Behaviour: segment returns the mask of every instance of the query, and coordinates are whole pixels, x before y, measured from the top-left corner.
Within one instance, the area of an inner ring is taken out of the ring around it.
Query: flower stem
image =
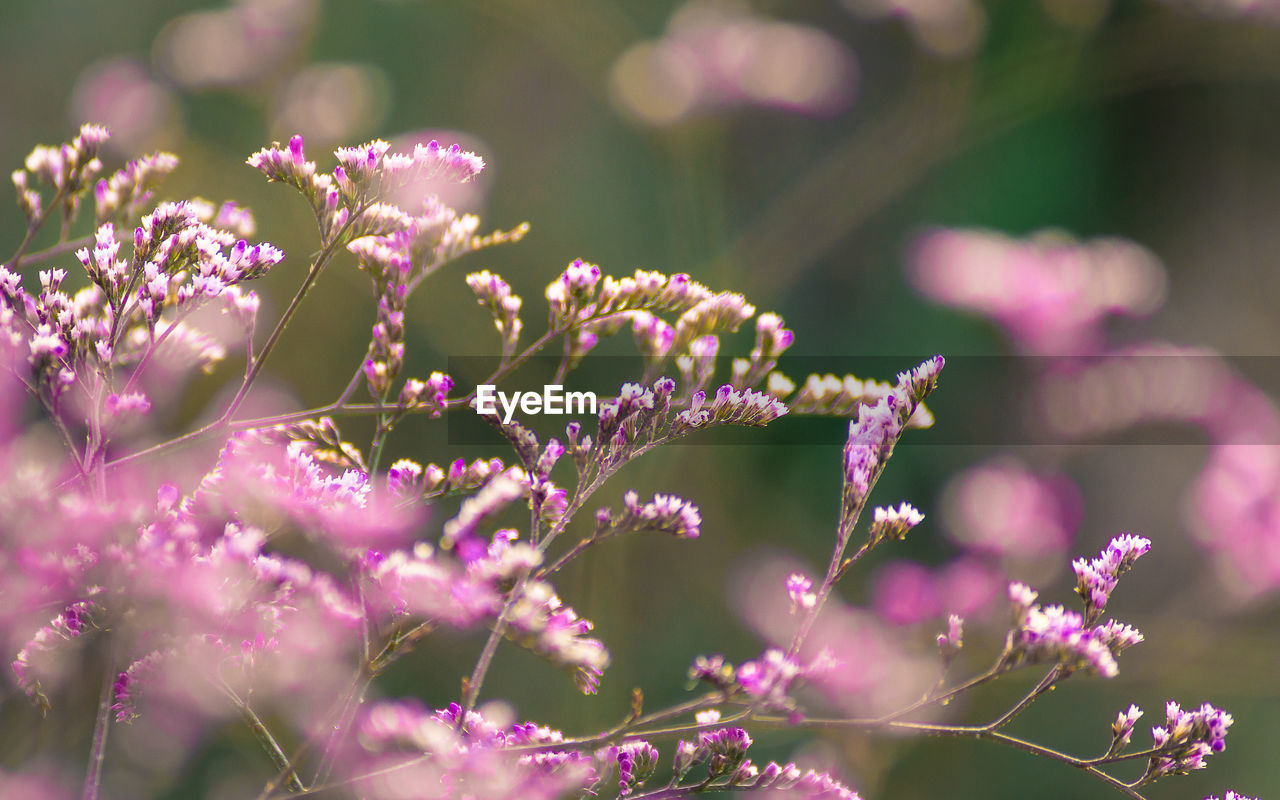
[[[286,774],[286,782],[291,792],[302,792],[305,788],[293,767],[291,762],[265,724],[246,702],[242,702],[239,707],[246,723],[279,770]]]
[[[98,800],[101,777],[110,725],[110,713],[112,693],[116,676],[113,667],[114,660],[108,656],[101,690],[97,707],[92,744],[82,795],[83,800]]]

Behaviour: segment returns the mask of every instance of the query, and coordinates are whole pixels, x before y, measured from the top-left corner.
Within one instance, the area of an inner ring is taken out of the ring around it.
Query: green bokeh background
[[[660,130],[631,123],[609,99],[608,69],[629,45],[659,36],[676,4],[665,0],[407,0],[396,2],[325,0],[294,60],[245,87],[173,90],[174,116],[149,142],[184,159],[162,193],[238,199],[256,211],[260,233],[290,255],[261,285],[265,320],[284,306],[303,274],[315,240],[300,199],[243,164],[249,152],[293,132],[272,129],[279,79],[307,62],[336,61],[372,66],[385,81],[385,106],[346,143],[434,127],[478,136],[489,164],[483,228],[533,226],[524,242],[468,257],[430,281],[410,303],[409,373],[443,369],[447,356],[492,352],[491,327],[461,279],[483,267],[501,273],[525,299],[525,324],[539,332],[542,288],[570,259],[584,258],[619,276],[638,268],[687,273],[713,287],[744,291],[761,309],[777,310],[797,333],[796,355],[829,357],[833,373],[857,356],[901,356],[1007,353],[995,328],[917,298],[902,275],[905,246],[924,225],[977,226],[1019,235],[1054,226],[1081,236],[1120,235],[1151,247],[1170,271],[1169,302],[1149,323],[1117,325],[1119,336],[1158,336],[1235,355],[1280,355],[1280,271],[1280,29],[1198,18],[1150,3],[1121,2],[1095,30],[1066,30],[1028,0],[990,0],[986,44],[973,59],[946,60],[922,53],[898,23],[859,21],[833,0],[753,3],[756,12],[819,27],[850,45],[860,60],[858,100],[837,115],[812,118],[769,109],[730,110]],[[630,466],[601,502],[616,501],[624,488],[678,492],[702,506],[704,536],[693,543],[650,537],[609,543],[564,573],[558,585],[566,600],[592,621],[615,658],[597,697],[581,698],[560,672],[513,648],[500,652],[485,693],[510,699],[521,715],[576,733],[598,730],[624,715],[633,685],[643,688],[651,708],[685,697],[684,672],[696,654],[722,652],[734,661],[755,656],[763,642],[737,617],[729,576],[759,553],[784,551],[821,569],[829,548],[839,489],[839,428],[827,446],[789,445],[784,435],[763,434],[759,446],[680,447]],[[1202,797],[1231,786],[1260,797],[1280,790],[1280,763],[1268,752],[1278,732],[1280,631],[1273,598],[1232,608],[1187,531],[1178,507],[1204,448],[1169,445],[1020,449],[1033,465],[1066,469],[1082,487],[1086,504],[1076,552],[1096,551],[1113,533],[1130,530],[1153,537],[1158,549],[1122,587],[1115,612],[1148,633],[1112,682],[1073,680],[1027,713],[1013,731],[1084,754],[1102,749],[1115,711],[1137,701],[1155,725],[1166,697],[1221,705],[1236,713],[1230,748],[1204,773],[1155,786],[1151,798]],[[6,0],[0,16],[0,164],[17,166],[34,143],[62,141],[76,129],[71,90],[89,64],[129,56],[152,70],[152,44],[163,27],[187,11],[222,8],[213,2]],[[980,742],[826,738],[851,782],[868,798],[1065,798],[1107,796],[1103,786],[1067,768]],[[364,276],[340,259],[306,303],[267,370],[303,408],[333,399],[363,355],[374,311]],[[165,798],[236,796],[231,787],[260,784],[269,768],[245,733],[228,727],[178,770],[138,789]],[[930,515],[946,477],[996,451],[995,446],[929,447],[927,431],[898,453],[876,493],[879,503],[908,498]],[[481,645],[475,636],[452,636],[401,662],[380,685],[384,694],[448,703]],[[89,726],[47,719],[8,703],[0,767],[14,768],[35,755],[34,741],[83,753]],[[437,427],[414,421],[395,440],[391,454],[441,463],[481,449],[451,447]],[[933,516],[891,555],[939,564],[955,554]],[[175,428],[204,412],[212,397],[239,373],[234,361],[187,390]],[[976,696],[961,713],[974,722],[992,717],[1027,689],[1028,675]],[[761,757],[791,758],[804,736],[761,736]],[[861,603],[883,553],[841,587],[847,600]],[[10,252],[22,233],[17,211],[0,216],[0,252]],[[979,669],[997,640],[978,636],[965,651],[965,665]],[[1064,564],[1043,594],[1066,600],[1070,587]],[[965,425],[962,400],[956,417],[939,416],[939,428]],[[357,421],[347,430],[357,442],[368,435]],[[729,340],[749,348],[748,332]]]

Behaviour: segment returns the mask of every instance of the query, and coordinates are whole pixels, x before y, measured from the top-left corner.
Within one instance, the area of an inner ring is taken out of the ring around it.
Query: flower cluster
[[[794,332],[783,327],[784,321],[777,313],[767,312],[756,317],[756,341],[748,359],[735,359],[732,365],[734,387],[755,386],[772,374],[780,357],[794,343]]]
[[[629,491],[624,494],[624,507],[622,512],[615,514],[606,508],[599,509],[596,516],[596,539],[632,531],[651,530],[668,533],[680,538],[696,538],[700,535],[701,518],[698,508],[687,501],[673,495],[656,494],[649,502],[641,503],[637,492]]]
[[[786,588],[791,604],[792,612],[803,611],[807,612],[812,610],[816,607],[817,595],[812,591],[813,585],[811,580],[799,573],[792,573],[787,579]]]
[[[660,364],[670,351],[675,342],[675,329],[667,322],[660,317],[648,311],[636,311],[631,313],[631,321],[637,347],[650,365]]]
[[[139,209],[145,206],[151,199],[155,185],[178,166],[178,158],[171,153],[159,152],[129,161],[126,165],[108,178],[100,179],[94,187],[95,209],[95,219],[100,223],[111,221],[118,223],[135,216]],[[246,226],[244,214],[248,211],[228,202],[223,206],[213,224],[217,227],[235,231],[245,237],[253,235],[252,224]]]
[[[738,308],[738,315],[744,319],[754,314],[754,309],[733,293],[716,293],[684,274],[668,276],[655,271],[637,270],[632,277],[617,278],[602,275],[598,267],[578,259],[571,263],[546,289],[551,321],[556,328],[629,311],[667,311],[681,314],[681,318],[706,302]]]
[[[222,345],[204,335],[189,322],[195,312],[212,303],[233,316],[244,330],[252,329],[259,303],[255,292],[242,290],[241,283],[263,276],[284,257],[282,252],[268,243],[251,245],[216,224],[228,221],[205,202],[169,202],[142,217],[126,249],[113,222],[104,222],[95,231],[93,248],[83,247],[75,253],[91,284],[71,295],[62,288],[69,274],[60,268],[40,272],[40,291],[32,296],[23,288],[21,276],[0,266],[0,325],[10,348],[25,342],[32,376],[46,404],[54,405],[66,391],[76,386],[92,396],[99,381],[115,385],[114,374],[119,368],[133,368],[117,397],[117,409],[145,410],[150,406],[142,394],[128,390],[159,351],[178,365],[206,367],[223,356]]]
[[[38,674],[40,668],[38,662],[46,660],[49,654],[60,648],[61,644],[77,638],[93,627],[92,616],[97,607],[92,601],[79,601],[72,604],[42,627],[36,633],[18,653],[11,665],[18,686],[44,709],[48,707],[48,699],[44,696]]]
[[[131,722],[139,716],[137,700],[138,687],[151,677],[159,662],[174,655],[172,651],[157,650],[135,661],[117,676],[112,687],[112,696],[114,700],[111,708],[115,713],[117,722]]]
[[[97,155],[102,145],[109,137],[109,132],[100,125],[84,124],[71,142],[56,146],[42,145],[35,147],[25,160],[25,171],[19,170],[11,174],[18,196],[18,203],[30,228],[37,227],[47,212],[55,205],[60,208],[64,220],[74,219],[81,199],[101,171],[103,166]],[[54,190],[55,194],[50,209],[43,209],[41,194],[30,186],[32,177]]]
[[[1118,581],[1152,543],[1126,533],[1092,559],[1073,562],[1084,613],[1037,604],[1038,594],[1020,582],[1008,585],[1015,618],[991,671],[948,688],[967,623],[953,612],[922,659],[889,641],[891,628],[836,600],[836,584],[867,551],[903,537],[925,517],[910,503],[879,507],[863,522],[873,488],[905,429],[933,423],[924,402],[937,385],[944,359],[934,356],[888,383],[813,375],[799,388],[777,366],[795,338],[782,319],[730,291],[713,291],[686,276],[644,271],[619,279],[576,259],[547,287],[548,330],[522,349],[521,300],[503,279],[485,269],[465,278],[501,338],[495,385],[551,342],[563,348],[562,377],[602,338],[629,327],[644,361],[643,373],[601,402],[592,436],[574,419],[561,439],[544,437],[519,421],[490,419],[514,451],[508,462],[488,456],[441,465],[405,457],[381,466],[388,435],[410,413],[429,419],[464,409],[450,374],[405,377],[409,297],[419,283],[455,257],[524,235],[525,226],[479,238],[477,220],[427,198],[416,217],[390,200],[422,176],[466,182],[485,166],[478,155],[432,143],[398,154],[383,140],[337,150],[331,173],[306,159],[301,137],[263,149],[248,160],[270,180],[298,188],[313,209],[321,246],[295,297],[260,351],[254,348],[258,296],[242,286],[280,264],[284,254],[268,243],[249,244],[256,223],[246,208],[194,199],[150,206],[153,183],[177,162],[163,154],[133,162],[105,180],[95,154],[106,132],[88,125],[71,144],[35,150],[14,182],[31,232],[59,205],[67,222],[92,189],[98,204],[94,229],[76,253],[88,286],[75,292],[65,269],[41,270],[38,290],[23,287],[22,249],[0,272],[0,342],[14,391],[34,395],[68,448],[70,469],[29,463],[15,426],[0,429],[0,466],[13,473],[0,500],[0,566],[13,573],[14,599],[0,615],[8,641],[25,642],[10,664],[16,685],[48,712],[82,659],[111,658],[98,725],[235,715],[249,727],[293,793],[346,785],[371,800],[417,797],[675,797],[715,790],[761,791],[839,800],[859,797],[829,772],[748,759],[757,725],[911,730],[988,738],[1040,694],[1073,674],[1116,675],[1118,654],[1143,636],[1125,623],[1101,619]],[[768,640],[759,656],[735,666],[722,656],[698,657],[689,677],[711,690],[692,700],[647,713],[640,688],[620,725],[576,737],[517,717],[509,706],[484,695],[486,673],[504,639],[569,672],[581,693],[595,694],[612,657],[591,623],[561,599],[553,574],[600,540],[649,529],[689,541],[708,535],[699,506],[677,494],[624,492],[620,509],[599,508],[589,533],[563,548],[601,488],[624,466],[661,445],[716,425],[761,427],[793,413],[851,417],[841,465],[843,487],[831,558],[825,571],[789,567],[775,576],[758,615]],[[340,399],[319,409],[251,420],[237,413],[298,304],[334,258],[349,259],[373,281],[373,322],[367,350]],[[182,437],[130,453],[113,437],[122,419],[148,412],[157,394],[143,372],[167,351],[183,348],[186,364],[211,365],[228,343],[204,331],[204,313],[230,313],[247,340],[245,376],[219,417]],[[1122,757],[1142,711],[1135,705],[1117,715],[1103,759],[1059,759],[1078,767],[1146,756],[1149,768],[1129,789],[1200,767],[1223,747],[1232,716],[1209,704],[1189,713],[1172,703],[1149,751]],[[486,636],[457,701],[434,711],[413,701],[365,702],[374,680],[441,627]],[[1039,687],[995,724],[974,728],[922,719],[962,693],[1032,662],[1053,665]],[[754,345],[717,379],[723,337],[755,318]],[[133,466],[198,442],[192,464],[164,462],[162,484]],[[807,712],[811,691],[850,713],[874,707],[877,716],[827,720]],[[367,448],[344,437],[334,418],[369,414],[373,433]],[[664,771],[661,739],[675,733],[669,783],[645,790]],[[51,206],[29,185],[36,179],[55,191]],[[375,403],[351,402],[362,377]],[[101,763],[106,728],[101,726],[90,761]],[[845,553],[860,522],[866,544]],[[99,778],[91,769],[85,795],[97,796]],[[104,646],[75,647],[91,630]],[[279,743],[302,741],[292,756]]]
[[[467,275],[467,283],[475,294],[480,305],[488,309],[493,316],[495,326],[501,338],[504,357],[510,357],[515,351],[523,325],[519,315],[522,302],[521,298],[513,293],[508,283],[498,276],[486,270]]]
[[[1085,616],[1093,621],[1103,612],[1120,576],[1127,572],[1139,557],[1149,551],[1151,544],[1149,539],[1125,534],[1112,540],[1097,558],[1090,560],[1081,558],[1071,562],[1078,581],[1076,591],[1085,602]]]
[[[428,543],[418,543],[410,550],[396,550],[386,554],[370,550],[365,556],[366,569],[371,585],[371,602],[381,606],[386,614],[411,616],[428,621],[444,623],[457,627],[466,627],[495,614],[501,605],[501,599],[494,587],[492,577],[479,564],[479,559],[464,569],[451,560],[443,558]]]
[[[285,147],[277,143],[250,156],[246,163],[262,172],[269,180],[287,183],[309,193],[328,193],[329,189],[340,192],[345,200],[355,200],[382,195],[421,174],[462,182],[472,179],[482,171],[485,165],[482,158],[457,146],[443,147],[436,141],[416,146],[412,154],[388,153],[390,145],[380,139],[361,146],[338,148],[334,154],[340,165],[330,176],[317,172],[315,163],[305,159],[303,137],[295,135]]]
[[[1082,616],[1059,605],[1047,606],[1031,605],[1022,615],[1018,624],[1014,651],[1017,657],[1033,662],[1056,662],[1065,670],[1085,669],[1109,678],[1118,674],[1118,667],[1111,646],[1093,630],[1086,627]],[[1020,603],[1026,596],[1026,586],[1014,583],[1010,588],[1010,596]]]
[[[839,378],[832,374],[820,375],[808,375],[800,389],[789,402],[792,413],[801,414],[845,417],[858,415],[861,406],[873,406],[894,392],[895,386],[889,383],[872,379],[860,379],[852,375]],[[933,418],[924,402],[918,404],[906,427],[927,428],[933,424]],[[783,394],[790,394],[793,388]]]
[[[605,748],[597,753],[597,759],[606,763],[617,762],[619,796],[624,797],[632,794],[639,787],[655,772],[659,758],[659,751],[646,741],[638,740]]]
[[[454,388],[454,382],[450,376],[440,372],[432,372],[427,379],[409,378],[404,384],[397,400],[398,410],[402,413],[413,411],[423,411],[434,417],[439,417],[446,406],[448,393]]]
[[[897,384],[871,405],[857,405],[857,419],[850,423],[848,437],[844,452],[844,470],[845,474],[844,505],[846,517],[853,518],[855,509],[860,509],[885,462],[890,456],[899,437],[925,398],[936,386],[944,361],[941,356],[934,356],[911,371],[899,374]]]
[[[521,752],[524,747],[556,743],[564,739],[560,732],[530,723],[501,724],[474,710],[467,711],[455,703],[434,712],[412,702],[382,702],[371,707],[359,720],[356,733],[362,749],[385,771],[386,778],[365,783],[362,794],[380,800],[409,796],[450,798],[454,787],[483,785],[489,793],[485,797],[518,796],[549,800],[589,789],[602,781],[597,767],[604,761],[563,747],[532,753]]]
[[[512,640],[571,670],[576,684],[584,694],[593,694],[597,691],[599,680],[610,660],[609,653],[600,641],[586,636],[593,628],[592,622],[579,618],[572,609],[563,605],[550,584],[542,581],[528,582],[515,596],[508,615],[509,635]]]
[[[903,539],[909,531],[923,521],[924,515],[908,503],[903,502],[896,508],[885,508],[877,507],[873,514],[873,521],[869,536],[871,541],[877,543],[885,539],[898,540]]]
[[[757,660],[745,662],[739,666],[735,675],[737,682],[750,696],[759,700],[762,704],[772,707],[785,707],[790,703],[788,695],[792,683],[804,673],[804,669],[794,659],[778,649],[769,649]]]
[[[1130,743],[1133,731],[1137,721],[1145,712],[1135,704],[1131,704],[1128,709],[1117,713],[1116,719],[1112,725],[1112,733],[1113,741],[1109,751],[1113,753],[1123,749]]]
[[[230,511],[250,497],[293,519],[302,529],[327,535],[351,545],[396,538],[408,522],[406,515],[384,507],[372,497],[372,485],[360,459],[353,463],[334,450],[319,450],[313,441],[293,440],[282,445],[272,441],[271,434],[239,433],[228,439],[213,470],[201,481],[198,496],[201,503]],[[340,473],[328,468],[321,458],[346,467]]]
[[[1153,745],[1156,751],[1151,757],[1146,778],[1151,779],[1167,774],[1184,774],[1206,767],[1204,759],[1208,756],[1222,751],[1225,747],[1225,738],[1234,720],[1231,715],[1207,703],[1194,711],[1184,711],[1177,702],[1169,701],[1166,707],[1166,725],[1152,728]]]
[[[707,783],[718,782],[713,785],[749,789],[773,789],[791,796],[829,800],[859,800],[859,795],[826,773],[811,770],[803,771],[793,763],[782,765],[770,761],[762,770],[747,759],[747,752],[754,740],[743,728],[720,728],[701,733],[696,742],[682,741],[677,744],[674,767],[677,780],[683,779],[696,767],[705,763],[708,771]]]
[[[351,240],[346,248],[357,257],[358,265],[371,276],[378,310],[364,371],[370,393],[381,400],[385,399],[403,366],[405,353],[405,313],[410,294],[423,280],[449,262],[467,253],[501,243],[518,241],[527,230],[527,224],[507,232],[495,232],[483,237],[474,235],[480,219],[473,215],[459,215],[433,198],[427,198],[423,215],[405,218],[404,224],[384,234],[371,233]],[[495,294],[490,302],[494,313],[503,316],[498,328],[513,349],[519,334],[519,298],[512,296],[506,284],[496,279],[507,292],[500,298]],[[479,295],[483,288],[501,294],[498,286],[488,285],[480,288],[470,275],[468,280]],[[412,393],[412,382],[407,382],[401,394]]]
[[[1112,678],[1119,672],[1115,657],[1124,650],[1144,640],[1142,634],[1130,626],[1113,620],[1097,623],[1106,599],[1100,605],[1093,599],[1093,590],[1079,592],[1085,602],[1085,614],[1081,614],[1057,605],[1043,607],[1036,603],[1037,593],[1025,584],[1014,582],[1008,586],[1008,595],[1014,609],[1015,622],[1005,657],[1005,665],[1012,666],[1025,661],[1057,663],[1064,675],[1078,669]],[[1137,558],[1150,548],[1150,540],[1126,534],[1112,540],[1099,559],[1089,562],[1077,560],[1077,572],[1096,577],[1095,582],[1107,581],[1106,598],[1115,587],[1115,579],[1130,567]]]
[[[457,515],[446,523],[443,530],[442,546],[449,549],[456,548],[464,561],[470,561],[479,556],[477,530],[482,520],[501,511],[512,502],[526,495],[530,489],[527,475],[517,468],[511,468],[489,480],[477,493],[464,501]]]
[[[673,431],[682,431],[712,424],[727,424],[751,426],[764,426],[789,412],[787,406],[770,394],[755,391],[751,389],[736,390],[726,383],[717,390],[714,399],[708,400],[704,392],[699,391],[694,394],[688,408],[677,415]]]
[[[945,632],[937,635],[936,640],[940,653],[945,663],[950,661],[959,651],[963,645],[963,619],[954,613],[948,616],[948,626]]]
[[[469,463],[464,459],[458,459],[451,463],[447,469],[429,462],[425,467],[410,459],[400,459],[392,464],[387,473],[388,488],[391,493],[407,501],[421,498],[425,500],[435,498],[455,492],[475,490],[506,469],[501,459],[476,459]]]

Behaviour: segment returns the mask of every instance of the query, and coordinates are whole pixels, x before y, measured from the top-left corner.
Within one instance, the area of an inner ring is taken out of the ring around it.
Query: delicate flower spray
[[[964,620],[952,614],[937,637],[939,679],[924,696],[873,717],[831,715],[821,692],[857,653],[813,644],[841,578],[871,550],[903,539],[925,516],[909,503],[868,509],[874,488],[906,430],[933,424],[925,401],[938,385],[945,361],[935,356],[885,382],[813,375],[798,384],[776,369],[794,337],[777,314],[761,313],[740,294],[710,289],[689,277],[642,270],[619,278],[576,260],[546,287],[546,330],[528,342],[524,302],[501,277],[486,270],[465,277],[481,309],[491,317],[502,358],[485,383],[498,385],[542,350],[559,344],[562,379],[602,337],[629,328],[643,359],[644,371],[601,403],[594,420],[572,420],[561,438],[543,439],[516,420],[490,420],[511,444],[512,456],[441,464],[404,459],[383,465],[386,442],[406,416],[469,413],[472,400],[445,372],[406,376],[406,302],[415,288],[464,253],[520,239],[526,227],[478,236],[478,221],[427,198],[419,209],[401,209],[386,198],[421,174],[466,182],[485,166],[476,154],[434,144],[395,154],[384,141],[338,150],[330,172],[308,158],[301,136],[258,151],[248,165],[299,193],[313,213],[320,242],[293,299],[264,337],[257,334],[259,299],[246,285],[285,259],[280,249],[244,238],[254,227],[246,208],[195,201],[154,203],[156,182],[178,164],[168,153],[144,157],[103,178],[96,151],[108,132],[88,125],[70,144],[37,148],[13,178],[28,230],[16,253],[0,268],[0,343],[6,411],[35,403],[65,449],[65,459],[32,458],[26,431],[11,422],[0,433],[0,460],[8,479],[0,498],[0,559],[6,575],[0,629],[14,643],[11,682],[51,716],[87,665],[106,663],[82,797],[97,798],[113,725],[234,718],[251,730],[273,767],[260,798],[315,795],[369,798],[676,798],[718,790],[780,792],[809,799],[859,796],[832,774],[750,757],[753,742],[773,729],[932,734],[1000,743],[1083,771],[1130,798],[1157,780],[1198,769],[1223,748],[1233,718],[1209,703],[1188,711],[1171,701],[1149,744],[1132,746],[1137,705],[1098,725],[1101,756],[1076,757],[1006,733],[1011,720],[1064,680],[1116,676],[1123,651],[1143,640],[1138,630],[1105,615],[1119,581],[1151,546],[1142,536],[1120,535],[1095,558],[1075,561],[1080,610],[1044,603],[1021,582],[1008,585],[1009,627],[985,672],[956,679],[948,673],[964,643]],[[625,720],[606,730],[570,735],[481,702],[495,650],[506,641],[563,668],[581,692],[595,694],[612,658],[590,621],[560,598],[553,583],[560,568],[609,539],[652,531],[689,541],[710,534],[696,504],[675,494],[624,492],[621,505],[600,507],[594,496],[623,466],[665,444],[720,426],[760,427],[800,414],[849,418],[830,560],[818,579],[795,571],[775,593],[792,622],[789,639],[736,666],[719,655],[690,656],[697,695],[671,708],[648,709],[638,689]],[[332,262],[347,257],[370,278],[374,321],[366,353],[333,403],[267,419],[237,415],[297,309]],[[244,347],[247,366],[238,387],[211,423],[156,445],[131,425],[166,400],[149,391],[148,371],[212,369],[232,345]],[[489,632],[454,703],[436,710],[410,700],[374,700],[375,681],[392,662],[448,627]],[[1037,674],[1027,694],[993,720],[972,724],[936,721],[948,701],[1023,669]],[[148,484],[132,469],[201,439],[221,448],[194,485]],[[720,337],[754,321],[755,346],[717,377]],[[364,447],[345,439],[334,418],[372,417],[375,433]],[[447,496],[461,498],[457,512],[438,527],[425,523],[425,507]],[[2,781],[38,798],[61,796],[33,774]],[[55,215],[64,223],[59,243],[36,253],[30,245]],[[25,270],[72,252],[84,274],[57,268]],[[92,205],[91,235],[69,239],[76,217]],[[521,527],[500,527],[518,509]]]

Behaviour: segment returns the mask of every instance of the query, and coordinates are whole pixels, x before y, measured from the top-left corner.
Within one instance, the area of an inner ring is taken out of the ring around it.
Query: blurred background
[[[328,149],[373,138],[457,141],[485,156],[486,173],[444,200],[483,217],[482,230],[532,225],[524,241],[471,256],[433,278],[410,303],[408,374],[446,368],[449,356],[492,354],[499,343],[461,278],[479,268],[501,273],[525,299],[525,325],[540,333],[543,286],[576,257],[619,277],[640,268],[683,273],[782,314],[797,343],[780,367],[799,383],[810,370],[884,379],[937,351],[953,361],[933,404],[937,427],[909,433],[873,498],[878,505],[911,500],[927,517],[906,543],[881,548],[840,587],[843,600],[898,643],[894,659],[925,652],[949,610],[971,618],[958,671],[980,671],[1000,646],[1004,611],[992,598],[1007,577],[1034,583],[1048,602],[1068,602],[1074,582],[1068,562],[1128,530],[1156,543],[1115,596],[1112,611],[1147,634],[1112,681],[1074,679],[1031,709],[1011,731],[1083,756],[1105,750],[1114,713],[1136,701],[1158,725],[1166,699],[1226,706],[1237,719],[1229,747],[1204,773],[1155,786],[1151,798],[1201,797],[1229,786],[1259,797],[1280,789],[1280,763],[1267,752],[1279,730],[1280,570],[1249,568],[1280,554],[1276,445],[1266,392],[1280,387],[1280,224],[1280,6],[1269,0],[809,0],[805,3],[643,0],[176,1],[8,0],[0,13],[0,163],[16,168],[34,144],[66,141],[85,120],[111,128],[107,169],[156,148],[183,159],[161,194],[238,200],[255,210],[259,235],[289,255],[257,288],[272,321],[302,279],[316,240],[303,202],[243,163],[256,149],[299,132],[325,169]],[[607,543],[564,573],[558,588],[614,653],[598,697],[583,698],[557,670],[514,648],[499,653],[486,693],[510,700],[520,716],[582,734],[621,720],[636,686],[653,709],[686,697],[685,670],[699,653],[753,659],[769,642],[761,605],[782,606],[785,566],[822,574],[837,514],[843,423],[781,421],[751,444],[670,447],[632,465],[601,500],[615,503],[623,490],[676,491],[702,507],[703,536],[693,543],[649,536]],[[869,798],[1102,796],[1100,784],[1063,766],[975,742],[777,734],[759,737],[760,758],[799,759],[833,768]],[[335,398],[364,354],[375,309],[366,277],[342,260],[327,272],[272,360],[259,394],[263,412],[316,406]],[[1160,342],[1200,348],[1171,376],[1124,384],[1146,400],[1185,390],[1200,404],[1190,411],[1107,413],[1048,445],[1011,427],[1036,418],[1035,391],[1072,356],[1097,356]],[[144,778],[118,778],[139,797],[253,797],[267,772],[244,732],[227,727],[190,754],[153,759]],[[379,690],[446,705],[480,649],[477,637],[442,638],[396,666]],[[2,765],[13,768],[43,740],[85,741],[90,733],[13,708]],[[442,426],[416,421],[403,427],[392,455],[439,463],[499,451],[450,444]],[[233,361],[189,386],[172,428],[204,415],[239,371]],[[955,704],[955,719],[990,720],[1031,685],[1025,674]],[[1027,378],[1012,391],[961,378],[986,357]],[[22,238],[17,209],[0,217],[4,253]],[[1216,425],[1244,397],[1253,428]],[[724,347],[745,354],[754,335],[746,328]],[[626,332],[608,352],[633,353]]]

